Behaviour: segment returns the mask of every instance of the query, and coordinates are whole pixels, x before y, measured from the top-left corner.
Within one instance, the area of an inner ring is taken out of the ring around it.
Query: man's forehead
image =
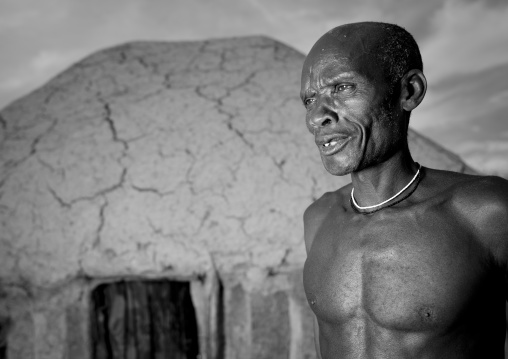
[[[305,61],[302,76],[309,76],[314,73],[323,71],[335,67],[335,70],[339,70],[339,66],[343,71],[352,70],[356,70],[360,72],[369,71],[375,67],[376,59],[376,47],[379,41],[383,36],[376,25],[369,23],[359,23],[340,26],[331,30],[320,38],[312,48]]]
[[[318,77],[321,78],[328,78],[340,76],[345,77],[351,77],[358,74],[357,69],[353,62],[347,57],[342,57],[335,54],[326,54],[319,57],[314,58],[314,61],[309,63],[303,75],[314,78]]]
[[[368,28],[344,26],[333,29],[321,37],[314,45],[309,53],[308,57],[310,61],[325,58],[343,58],[351,61],[358,57],[375,53],[377,45],[382,37],[379,32],[374,31],[370,26]]]
[[[340,76],[345,77],[349,76],[366,75],[371,72],[373,67],[372,65],[375,61],[371,54],[365,53],[350,53],[346,54],[325,48],[318,53],[309,54],[305,62],[302,73],[302,78],[328,78]]]

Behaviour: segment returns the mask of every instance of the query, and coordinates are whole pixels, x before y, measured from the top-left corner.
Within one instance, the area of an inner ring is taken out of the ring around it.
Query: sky
[[[412,114],[411,127],[461,156],[469,164],[482,172],[508,176],[508,0],[240,0],[0,0],[0,108],[39,87],[53,77],[84,57],[103,48],[137,40],[177,41],[252,35],[266,35],[290,45],[303,53],[307,53],[315,41],[328,30],[343,23],[368,20],[390,22],[401,25],[413,34],[420,46],[429,87],[424,101]]]

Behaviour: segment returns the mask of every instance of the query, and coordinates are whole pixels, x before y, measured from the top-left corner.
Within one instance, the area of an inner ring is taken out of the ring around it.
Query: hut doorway
[[[98,285],[92,293],[91,333],[92,359],[195,359],[200,357],[196,317],[191,295],[189,282],[183,282],[166,280],[140,281],[121,281]]]

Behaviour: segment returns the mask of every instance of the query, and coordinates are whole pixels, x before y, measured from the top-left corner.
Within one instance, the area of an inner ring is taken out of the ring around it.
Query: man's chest
[[[485,253],[464,230],[438,218],[422,220],[415,218],[383,218],[373,221],[342,221],[336,225],[327,221],[318,233],[308,256],[304,272],[304,285],[310,305],[318,317],[326,321],[340,323],[354,317],[365,317],[382,327],[397,330],[412,331],[451,326],[461,317],[460,313],[475,299],[486,274],[484,263]]]

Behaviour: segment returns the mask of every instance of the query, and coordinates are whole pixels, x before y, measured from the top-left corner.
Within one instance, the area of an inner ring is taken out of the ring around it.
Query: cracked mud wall
[[[301,65],[305,56],[267,37],[244,38],[182,43],[145,42],[131,43],[98,52],[71,67],[39,89],[5,108],[0,114],[0,283],[4,311],[10,311],[36,328],[46,321],[21,309],[41,301],[37,298],[75,285],[76,281],[117,277],[190,277],[206,273],[218,273],[232,291],[238,283],[247,291],[254,293],[265,286],[266,278],[300,271],[304,261],[302,214],[307,205],[324,192],[338,188],[350,179],[331,177],[323,169],[316,149],[304,123],[304,110],[298,97]],[[459,171],[470,171],[457,157],[411,131],[409,138],[414,157],[424,165]],[[65,327],[66,319],[60,317],[56,322]],[[289,295],[289,303],[294,307],[294,296]]]
[[[320,191],[316,174],[301,165],[306,162],[315,165],[309,152],[301,150],[312,141],[305,135],[296,91],[301,55],[268,39],[249,39],[179,44],[149,43],[129,44],[93,55],[52,80],[49,84],[3,111],[2,184],[3,252],[2,279],[14,283],[22,277],[39,286],[53,286],[79,275],[93,276],[174,270],[190,272],[211,266],[213,252],[219,265],[242,263],[275,267],[284,261],[301,262],[301,239],[301,211]]]

